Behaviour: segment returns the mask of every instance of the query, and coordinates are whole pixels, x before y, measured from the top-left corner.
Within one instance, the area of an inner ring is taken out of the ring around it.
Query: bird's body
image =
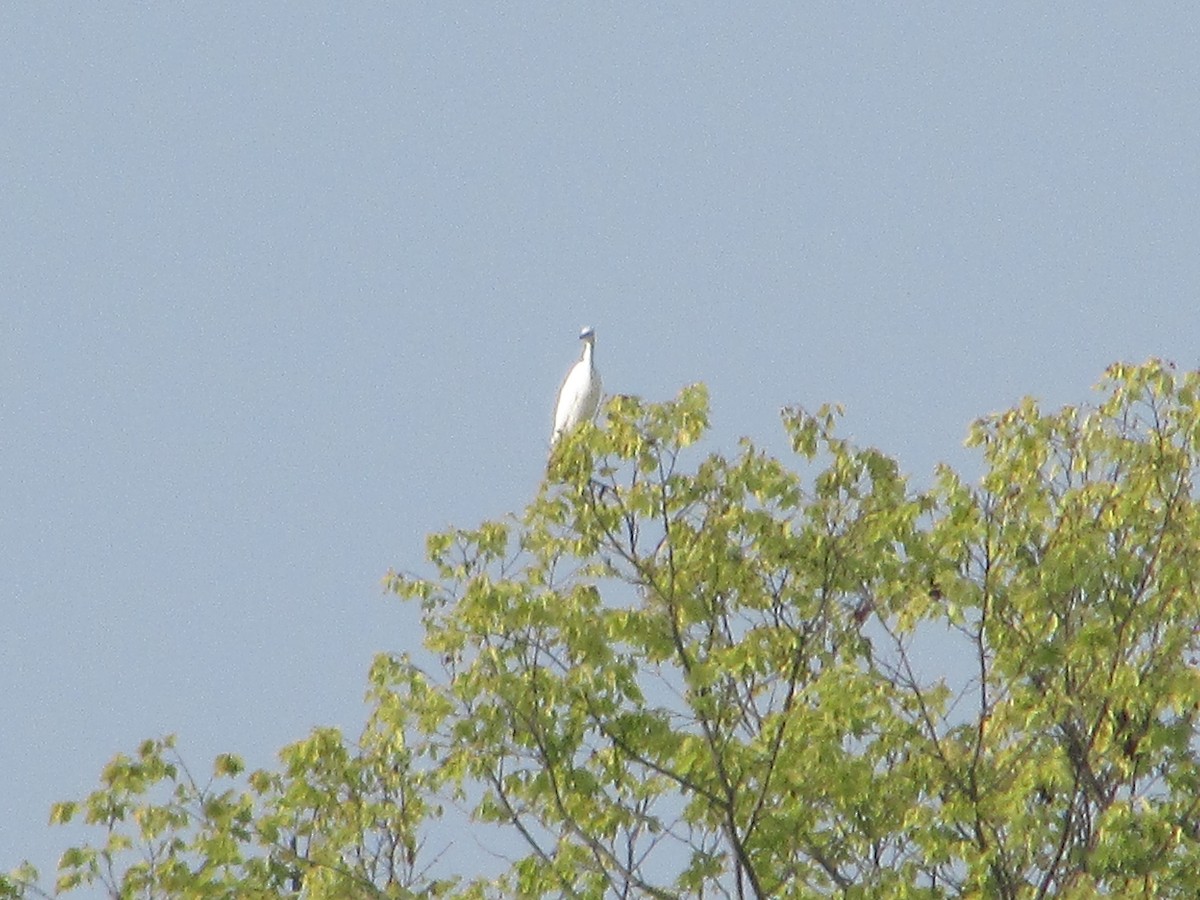
[[[602,391],[601,379],[593,360],[595,336],[592,328],[583,328],[579,339],[585,342],[580,360],[569,371],[559,391],[555,412],[553,433],[551,439],[552,446],[565,433],[584,421],[592,419],[598,410]]]

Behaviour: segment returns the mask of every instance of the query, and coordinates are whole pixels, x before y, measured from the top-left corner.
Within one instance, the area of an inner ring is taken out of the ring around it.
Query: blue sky
[[[743,433],[782,453],[779,407],[844,402],[846,433],[895,455],[918,482],[941,460],[972,466],[960,444],[970,420],[1032,394],[1053,404],[1084,401],[1108,362],[1162,356],[1193,368],[1200,343],[1200,26],[1190,3],[1156,3],[1099,10],[1092,4],[778,4],[159,4],[118,9],[9,3],[0,14],[0,80],[6,86],[0,144],[0,626],[0,870],[28,857],[48,871],[73,832],[45,826],[50,803],[92,790],[104,761],[145,737],[178,731],[185,756],[202,770],[217,751],[240,751],[256,766],[319,723],[356,728],[371,655],[419,645],[415,616],[380,593],[387,568],[420,569],[425,533],[519,510],[533,495],[543,469],[556,387],[578,352],[578,327],[593,324],[606,389],[664,400],[693,380],[711,386],[714,447],[731,447]]]

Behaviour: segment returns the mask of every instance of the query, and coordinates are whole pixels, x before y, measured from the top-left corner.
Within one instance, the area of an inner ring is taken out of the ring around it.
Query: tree
[[[422,607],[426,646],[442,663],[433,675],[402,654],[380,654],[370,671],[369,721],[357,741],[325,728],[282,751],[279,771],[245,774],[236,756],[218,757],[211,782],[193,779],[168,740],[144,742],[135,758],[117,757],[86,801],[55,806],[53,821],[81,818],[102,828],[103,840],[64,855],[58,886],[102,883],[113,896],[1031,897],[1112,894],[1194,898],[1200,890],[1200,759],[1195,735],[1200,696],[1200,521],[1194,484],[1200,440],[1200,376],[1154,361],[1108,369],[1097,405],[1043,413],[1032,400],[974,424],[967,443],[981,451],[986,472],[975,485],[942,466],[929,490],[913,491],[892,458],[836,436],[836,410],[785,410],[783,420],[799,465],[793,470],[744,441],[734,456],[694,454],[707,425],[707,393],[693,386],[665,405],[614,397],[602,429],[585,425],[557,446],[543,489],[521,517],[429,537],[429,577],[390,573],[389,589]],[[495,874],[447,873],[440,855],[464,826],[450,809],[507,829],[523,847]],[[29,870],[9,876],[9,893],[38,893]]]

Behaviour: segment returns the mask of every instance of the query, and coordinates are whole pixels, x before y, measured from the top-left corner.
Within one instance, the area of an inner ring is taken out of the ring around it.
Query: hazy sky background
[[[213,4],[5,4],[0,11],[0,817],[0,871],[30,857],[47,875],[74,832],[45,825],[50,804],[94,789],[104,762],[146,737],[177,731],[185,757],[202,772],[219,751],[239,751],[256,767],[318,723],[357,729],[371,655],[418,646],[415,616],[380,592],[388,567],[420,570],[425,533],[521,509],[542,475],[555,393],[590,323],[607,390],[664,400],[698,379],[713,392],[713,447],[731,448],[743,433],[782,453],[781,405],[844,402],[846,434],[894,454],[919,483],[939,460],[974,465],[960,445],[970,420],[1033,393],[1053,404],[1084,401],[1108,362],[1161,355],[1193,368],[1200,345],[1200,22],[1193,4],[756,3],[752,4]]]

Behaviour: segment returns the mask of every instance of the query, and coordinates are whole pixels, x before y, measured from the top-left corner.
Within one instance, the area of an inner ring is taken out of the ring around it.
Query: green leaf
[[[1200,788],[1200,635],[1200,509],[1197,505],[1200,376],[1154,361],[1109,368],[1095,404],[1049,410],[1032,398],[973,423],[966,442],[978,452],[977,479],[939,465],[928,489],[916,494],[894,457],[838,435],[839,407],[785,408],[782,421],[799,469],[742,439],[731,455],[697,448],[710,427],[708,390],[695,384],[664,404],[621,395],[606,404],[603,427],[583,426],[558,444],[544,485],[523,513],[430,536],[425,575],[388,574],[384,584],[404,602],[417,602],[427,656],[380,652],[367,674],[367,722],[357,736],[323,726],[280,750],[278,767],[249,772],[234,753],[215,757],[212,782],[194,778],[167,736],[105,765],[96,792],[52,807],[52,823],[85,821],[94,839],[64,855],[57,882],[63,890],[97,884],[115,896],[508,896],[697,895],[897,897],[992,896],[1196,896],[1200,856],[1195,799]],[[428,875],[451,865],[446,849],[469,839],[497,874]]]

